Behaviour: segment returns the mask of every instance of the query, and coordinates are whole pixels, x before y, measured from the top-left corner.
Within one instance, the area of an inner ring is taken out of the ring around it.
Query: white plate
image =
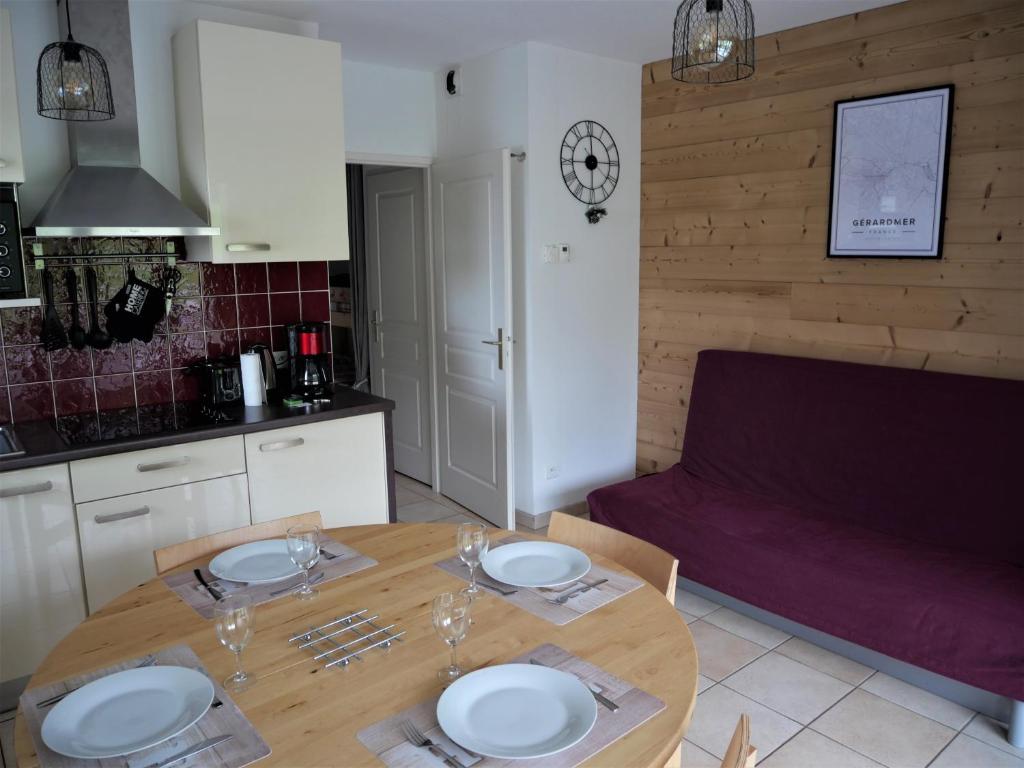
[[[255,584],[276,582],[295,576],[303,571],[289,557],[286,540],[276,539],[247,543],[225,551],[213,558],[208,567],[209,571],[218,579]]]
[[[494,579],[505,584],[527,588],[560,586],[580,579],[591,570],[591,561],[582,551],[566,545],[553,542],[528,541],[509,544],[494,548],[486,553],[481,563],[485,572]]]
[[[437,706],[438,723],[447,736],[464,748],[485,756],[509,759],[540,758],[558,753],[578,743],[590,732],[597,718],[597,707],[593,694],[573,675],[546,667],[527,664],[507,664],[480,669],[457,680],[443,692]]]
[[[73,692],[53,707],[43,721],[41,735],[44,742],[54,752],[73,758],[95,759],[127,755],[156,745],[180,733],[198,721],[208,710],[214,698],[214,687],[209,678],[194,669],[172,666],[155,666],[121,671],[96,680]]]

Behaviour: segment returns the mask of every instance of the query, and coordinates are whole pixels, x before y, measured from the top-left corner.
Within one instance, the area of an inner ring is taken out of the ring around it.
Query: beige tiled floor
[[[675,605],[689,625],[697,646],[701,665],[696,709],[683,746],[683,768],[717,767],[741,712],[751,716],[753,742],[758,749],[758,765],[770,768],[1024,768],[1024,752],[1008,745],[1003,726],[966,708],[785,633],[694,594],[679,589]]]
[[[743,615],[690,592],[677,591],[676,607],[691,628],[701,661],[697,705],[683,748],[683,768],[717,768],[741,712],[752,716],[752,742],[758,747],[758,765],[770,768],[1024,768],[1024,752],[1010,746],[1000,725],[963,707]],[[396,474],[399,522],[432,522],[485,521],[449,499],[433,493],[430,487],[404,476]]]

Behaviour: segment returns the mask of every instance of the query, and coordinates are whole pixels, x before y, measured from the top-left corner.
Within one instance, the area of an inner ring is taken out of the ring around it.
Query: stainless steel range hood
[[[92,0],[73,6],[75,38],[98,49],[105,58],[109,69],[116,118],[100,122],[68,122],[68,131],[72,168],[62,180],[25,233],[39,237],[96,236],[210,236],[219,234],[219,228],[210,226],[140,167],[139,141],[128,0]],[[59,13],[62,37],[67,36],[63,13]]]

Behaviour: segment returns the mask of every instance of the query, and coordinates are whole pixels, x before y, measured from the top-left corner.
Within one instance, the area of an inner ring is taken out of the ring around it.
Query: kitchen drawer
[[[100,457],[71,462],[70,467],[75,502],[80,503],[242,473],[246,471],[243,436],[230,437],[184,443],[177,445]]]
[[[245,444],[253,522],[262,522],[304,512],[320,511],[326,528],[388,522],[388,484],[383,414],[373,413],[245,435]]]
[[[76,510],[89,611],[93,613],[112,599],[155,576],[153,549],[250,524],[248,494],[245,474],[226,477],[76,505]]]
[[[86,616],[78,542],[67,463],[0,473],[0,643],[0,682],[32,674],[37,666],[61,639]],[[0,711],[14,702],[0,699]]]

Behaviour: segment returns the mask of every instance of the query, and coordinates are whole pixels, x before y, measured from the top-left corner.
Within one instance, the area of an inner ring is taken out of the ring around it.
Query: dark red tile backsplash
[[[107,350],[65,348],[48,354],[39,343],[42,315],[39,308],[0,309],[0,423],[53,419],[80,435],[99,434],[109,437],[136,433],[140,428],[158,429],[173,426],[175,407],[169,404],[195,401],[199,395],[196,379],[183,369],[204,357],[234,356],[256,343],[270,344],[276,350],[285,350],[285,323],[330,319],[327,262],[315,262],[225,265],[178,263],[182,278],[170,312],[149,343],[115,344]],[[102,305],[123,285],[127,262],[141,279],[157,283],[164,265],[157,255],[165,249],[162,238],[73,238],[44,241],[47,254],[67,254],[67,258],[47,259],[54,278],[58,314],[69,324],[72,310],[64,286],[64,270],[71,266],[78,274],[80,286],[84,286],[84,266],[91,263],[98,273],[101,324],[106,325]],[[88,330],[89,318],[84,289],[80,288],[80,323]],[[29,295],[38,295],[39,278],[29,263]]]

